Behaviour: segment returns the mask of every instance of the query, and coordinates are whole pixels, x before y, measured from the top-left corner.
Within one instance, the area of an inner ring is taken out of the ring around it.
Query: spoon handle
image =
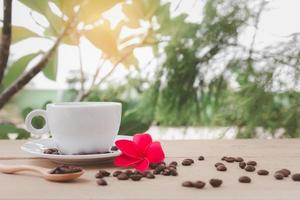
[[[0,172],[5,173],[12,174],[17,172],[26,171],[30,171],[37,172],[41,174],[43,174],[45,171],[45,169],[40,167],[29,165],[4,165],[0,164]]]

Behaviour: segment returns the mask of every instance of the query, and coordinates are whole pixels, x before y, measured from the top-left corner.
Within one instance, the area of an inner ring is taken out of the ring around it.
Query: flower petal
[[[121,154],[121,155],[115,158],[114,163],[116,166],[125,167],[132,166],[141,161],[141,160],[130,157],[123,154]]]
[[[160,142],[153,142],[149,147],[146,153],[145,157],[148,158],[149,162],[152,163],[157,163],[163,161],[165,157],[165,155],[161,146]]]
[[[122,153],[128,156],[135,158],[140,158],[142,154],[141,150],[138,147],[133,141],[127,140],[117,140],[115,143],[119,150],[121,150]]]
[[[146,134],[135,134],[133,137],[133,141],[143,153],[146,152],[146,151],[151,143],[152,143],[152,138],[150,134],[144,133]]]
[[[146,157],[145,159],[136,164],[135,167],[137,170],[142,172],[143,171],[147,170],[149,166],[149,162],[150,163],[148,159]]]

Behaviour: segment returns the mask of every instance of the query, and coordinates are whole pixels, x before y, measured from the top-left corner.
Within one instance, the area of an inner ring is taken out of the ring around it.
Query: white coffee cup
[[[45,110],[38,109],[33,111],[28,114],[25,120],[25,124],[29,132],[39,135],[50,132],[54,141],[56,144],[58,149],[64,154],[75,154],[86,153],[105,152],[109,151],[118,132],[121,119],[121,104],[114,102],[72,102],[68,103],[58,103],[48,104]],[[31,121],[36,116],[42,116],[45,120],[45,124],[43,128],[37,129],[33,127]]]

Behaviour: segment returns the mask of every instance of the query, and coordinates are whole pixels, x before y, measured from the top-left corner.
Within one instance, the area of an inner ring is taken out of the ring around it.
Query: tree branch
[[[4,19],[2,32],[2,36],[0,48],[0,85],[2,82],[5,70],[7,66],[7,62],[8,60],[10,47],[11,41],[11,20],[12,4],[12,0],[4,0],[3,3]]]
[[[29,82],[30,82],[32,78],[36,76],[46,65],[49,61],[51,57],[56,50],[62,38],[64,37],[68,30],[72,22],[72,18],[67,24],[64,30],[57,39],[56,41],[49,51],[44,55],[40,61],[27,72],[22,75],[9,87],[2,92],[0,96],[0,109],[20,90]]]

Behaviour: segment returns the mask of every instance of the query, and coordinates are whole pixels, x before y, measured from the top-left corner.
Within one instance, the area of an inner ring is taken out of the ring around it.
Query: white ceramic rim
[[[118,102],[63,102],[59,103],[53,103],[47,104],[47,108],[48,106],[51,107],[77,107],[97,107],[114,106],[121,106],[122,104]]]

